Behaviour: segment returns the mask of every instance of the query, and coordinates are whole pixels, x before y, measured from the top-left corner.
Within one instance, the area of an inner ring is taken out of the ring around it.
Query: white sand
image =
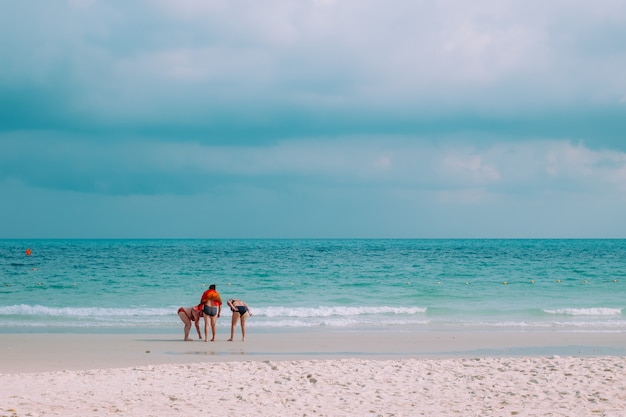
[[[618,349],[625,335],[530,334],[517,338],[517,334],[468,333],[454,334],[347,334],[309,333],[304,335],[250,335],[247,342],[188,342],[142,335],[1,335],[0,416],[188,416],[194,414],[244,416],[529,416],[626,416],[626,356],[602,355],[605,350]],[[506,356],[507,349],[515,348],[570,352],[580,349],[601,354],[565,356],[550,355]],[[481,354],[486,345],[494,346],[504,355]]]
[[[204,415],[270,416],[510,416],[626,416],[626,360],[615,357],[581,358],[546,358],[495,358],[439,360],[409,359],[384,361],[355,359],[308,361],[250,361],[164,365],[81,371],[62,371],[34,374],[6,374],[1,377],[0,414],[22,416],[79,416],[102,415],[151,416]]]

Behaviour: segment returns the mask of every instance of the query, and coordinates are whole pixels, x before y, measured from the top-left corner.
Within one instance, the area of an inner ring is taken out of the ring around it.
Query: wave
[[[269,317],[296,317],[300,318],[315,317],[348,316],[377,315],[377,314],[406,315],[412,315],[425,313],[428,309],[419,307],[393,307],[387,306],[371,307],[367,306],[359,307],[335,306],[305,307],[286,307],[280,306],[278,307],[252,308],[253,314]]]
[[[0,327],[13,328],[21,327],[30,328],[54,328],[58,327],[81,328],[139,328],[172,327],[181,326],[177,313],[178,307],[164,307],[154,308],[141,306],[128,308],[76,307],[53,307],[21,304],[10,306],[0,307]],[[343,307],[339,306],[299,307],[270,306],[266,307],[252,308],[254,326],[268,328],[312,328],[317,327],[344,328],[354,326],[378,327],[428,324],[424,314],[427,308],[382,306],[378,307]],[[227,308],[224,312],[224,319],[218,321],[218,327],[230,327],[230,312]]]
[[[618,331],[626,328],[626,323],[621,308],[564,308],[556,309],[509,311],[470,312],[458,310],[448,311],[435,308],[382,306],[375,307],[363,306],[331,306],[303,307],[266,306],[252,308],[253,315],[250,324],[259,329],[335,328],[396,329],[412,330],[434,328],[461,328],[502,329],[574,329],[600,331]],[[133,306],[125,308],[99,307],[55,307],[36,305],[20,304],[0,307],[0,332],[5,328],[41,328],[52,329],[65,328],[88,329],[126,328],[130,329],[177,328],[182,324],[177,314],[177,306],[154,307],[142,306]],[[226,308],[222,319],[218,321],[219,328],[228,328],[230,324],[230,311]]]
[[[543,309],[544,313],[549,314],[561,315],[576,316],[619,316],[623,313],[621,308],[560,308],[558,309]]]
[[[0,307],[0,316],[13,316],[18,315],[54,317],[125,317],[150,316],[154,317],[163,316],[176,316],[178,307],[162,307],[158,308],[142,307],[118,308],[88,307],[50,307],[38,305],[29,305],[22,304],[10,306]],[[270,306],[268,307],[252,308],[253,315],[271,318],[283,317],[300,318],[311,318],[341,316],[358,316],[383,314],[388,315],[413,315],[425,313],[428,309],[417,307],[392,307],[388,306],[372,307],[350,307],[338,306],[298,307]],[[231,314],[227,308],[224,313]]]
[[[161,316],[175,314],[177,309],[137,307],[135,308],[113,308],[91,307],[49,307],[38,305],[28,305],[22,304],[18,305],[0,307],[0,316],[9,316],[13,315],[22,316],[59,317],[122,317],[145,316]]]

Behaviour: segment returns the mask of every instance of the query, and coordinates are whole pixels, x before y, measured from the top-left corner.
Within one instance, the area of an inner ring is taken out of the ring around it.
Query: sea
[[[470,330],[626,332],[626,240],[616,239],[374,239],[340,240],[307,239],[85,240],[10,240],[0,240],[0,333],[182,333],[182,323],[177,314],[178,307],[196,305],[210,284],[215,284],[224,302],[229,298],[243,299],[254,313],[248,322],[248,332],[283,332],[319,329],[331,331],[387,331]],[[217,327],[229,328],[231,314],[226,307]]]

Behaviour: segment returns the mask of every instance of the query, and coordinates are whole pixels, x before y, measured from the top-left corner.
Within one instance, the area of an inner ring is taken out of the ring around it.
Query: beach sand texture
[[[511,358],[372,360],[352,359],[334,360],[260,361],[178,364],[94,370],[2,375],[1,414],[8,416],[79,416],[102,415],[163,416],[191,415],[288,416],[602,416],[625,416],[626,412],[625,362],[623,358],[609,357],[589,358],[551,357],[547,358]]]
[[[359,357],[360,353],[329,354],[330,358],[310,359],[315,343],[307,346],[306,338],[299,338],[281,352],[268,335],[258,343],[219,341],[215,343],[172,341],[152,342],[154,352],[143,351],[144,359],[132,354],[135,338],[131,336],[73,335],[68,337],[57,335],[18,336],[9,334],[4,340],[22,347],[22,353],[7,354],[18,364],[6,365],[0,375],[0,416],[181,416],[185,415],[288,416],[604,416],[616,417],[626,416],[626,358],[622,356],[497,356],[464,354],[448,358],[414,357],[409,353],[398,354],[396,359],[376,358],[373,351]],[[226,349],[239,350],[243,354],[176,355],[176,350]],[[89,356],[89,348],[108,339],[110,355]],[[250,354],[268,347],[279,351],[274,357]],[[39,338],[50,338],[49,346],[29,347]],[[48,351],[55,357],[39,362],[30,355],[35,350],[43,359]],[[64,357],[55,349],[64,339],[69,353]],[[296,359],[288,359],[287,350],[300,352]],[[4,343],[1,353],[11,353]],[[150,359],[158,363],[150,365],[142,364]],[[278,335],[278,343],[286,342]]]

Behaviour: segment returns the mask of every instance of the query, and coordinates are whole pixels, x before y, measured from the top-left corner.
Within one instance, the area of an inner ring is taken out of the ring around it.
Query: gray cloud
[[[14,40],[0,47],[0,53],[10,64],[0,69],[1,109],[0,127],[5,130],[32,128],[175,136],[210,142],[269,140],[287,137],[356,134],[366,132],[414,134],[475,130],[517,135],[570,136],[579,131],[596,133],[586,139],[614,147],[617,134],[624,126],[626,82],[620,72],[626,63],[623,41],[626,13],[618,3],[606,0],[591,6],[581,2],[553,2],[541,5],[524,2],[399,2],[395,3],[311,1],[295,4],[275,0],[271,5],[252,2],[69,2],[62,6],[35,2],[3,3],[3,36]],[[606,129],[595,129],[598,123],[610,126]],[[567,128],[572,118],[577,126]]]
[[[40,233],[107,236],[122,229],[131,236],[251,236],[459,236],[480,236],[483,228],[489,236],[619,235],[625,187],[626,117],[626,9],[621,0],[579,1],[414,1],[334,0],[282,1],[128,1],[73,0],[62,2],[0,2],[0,191],[11,198],[0,201],[0,218],[13,220],[0,228],[13,236]],[[162,217],[187,219],[163,226]],[[95,226],[92,216],[107,220]],[[48,211],[38,209],[45,200]]]

